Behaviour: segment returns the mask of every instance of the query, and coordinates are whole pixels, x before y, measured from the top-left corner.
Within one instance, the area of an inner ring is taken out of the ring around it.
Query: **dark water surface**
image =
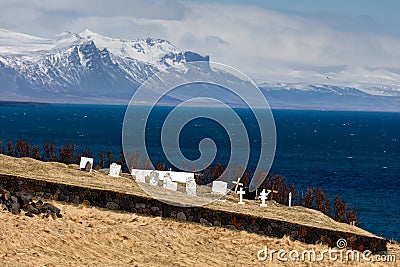
[[[398,190],[400,186],[400,113],[331,111],[273,110],[277,132],[277,150],[271,172],[285,176],[286,180],[295,184],[301,195],[308,187],[320,187],[327,193],[331,200],[338,194],[352,207],[357,208],[363,228],[383,237],[400,240],[400,194]],[[14,142],[20,137],[34,144],[41,145],[47,141],[59,146],[69,143],[77,144],[79,152],[85,148],[92,150],[97,161],[98,152],[113,151],[114,155],[118,155],[121,148],[121,130],[126,107],[106,105],[54,105],[42,107],[0,107],[0,139],[5,149],[5,142],[10,140]],[[182,152],[187,158],[196,159],[199,155],[198,145],[200,140],[206,137],[214,139],[218,149],[216,162],[226,163],[229,159],[230,144],[223,128],[219,124],[207,119],[197,119],[184,127],[180,141]],[[155,131],[146,133],[150,152],[155,160],[162,160],[163,154],[160,150],[159,135],[162,120],[169,108],[161,107],[153,113]],[[256,158],[259,151],[259,135],[253,120],[248,115],[245,110],[237,110],[250,133],[251,152],[250,159]]]

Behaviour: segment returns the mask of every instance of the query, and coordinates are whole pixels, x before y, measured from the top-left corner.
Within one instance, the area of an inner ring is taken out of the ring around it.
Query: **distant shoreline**
[[[0,106],[15,106],[19,107],[30,106],[35,106],[39,107],[40,106],[51,106],[51,104],[50,103],[38,102],[34,102],[26,101],[28,102],[18,101],[0,101]]]
[[[364,108],[366,109],[354,108],[356,109],[341,107],[335,107],[301,106],[270,105],[270,110],[285,110],[308,111],[319,111],[342,112],[361,112],[396,113],[400,113],[400,110],[396,109],[372,109]],[[59,102],[44,102],[22,101],[4,101],[0,100],[0,106],[17,107],[45,107],[57,105],[80,105],[99,106],[97,105],[106,106],[123,106],[127,107],[130,103],[120,102],[111,102],[107,103],[103,102],[94,103],[86,102],[65,102],[67,103]],[[177,103],[163,103],[158,106],[169,107],[175,107]],[[232,108],[236,108],[240,109],[245,107],[237,106],[232,106]],[[217,109],[222,107],[216,106],[210,106]],[[144,103],[141,105],[136,106],[148,106]],[[193,106],[196,108],[206,106]]]

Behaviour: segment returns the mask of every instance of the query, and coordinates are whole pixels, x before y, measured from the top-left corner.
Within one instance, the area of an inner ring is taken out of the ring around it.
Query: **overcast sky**
[[[50,38],[56,34],[66,30],[78,33],[88,28],[97,33],[111,37],[130,39],[150,37],[167,39],[181,50],[189,50],[210,55],[211,60],[231,65],[257,80],[298,82],[314,80],[320,82],[328,76],[339,81],[353,81],[363,79],[367,83],[369,78],[375,82],[389,83],[399,78],[400,70],[400,1],[394,0],[371,1],[357,0],[350,1],[340,0],[331,1],[309,0],[256,0],[244,1],[238,0],[200,1],[148,0],[139,1],[105,0],[80,0],[56,1],[52,0],[30,1],[12,1],[0,0],[0,27],[7,29],[37,36]]]

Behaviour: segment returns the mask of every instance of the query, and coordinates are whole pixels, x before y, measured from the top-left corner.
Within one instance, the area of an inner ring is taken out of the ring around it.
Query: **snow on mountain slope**
[[[154,64],[158,64],[162,60],[165,55],[178,54],[180,53],[176,47],[175,47],[169,42],[165,40],[148,38],[145,40],[141,40],[139,39],[133,40],[115,39],[102,36],[98,34],[94,33],[87,29],[79,34],[80,37],[87,40],[93,40],[96,45],[101,49],[107,48],[113,55],[125,58],[130,58],[145,62]],[[171,66],[174,63],[170,61],[168,62]]]
[[[44,50],[48,50],[54,47],[53,41],[46,39],[32,36],[20,33],[13,32],[5,29],[0,29],[0,55],[9,54],[18,54],[27,53]]]
[[[132,41],[105,37],[87,30],[79,34],[64,32],[55,36],[53,40],[34,37],[1,29],[0,34],[0,97],[11,100],[33,98],[38,100],[71,98],[73,102],[77,99],[113,98],[120,99],[128,98],[140,84],[156,72],[170,66],[179,66],[186,62],[193,61],[208,61],[208,56],[204,57],[193,52],[182,52],[165,40],[147,38],[145,41],[137,39]]]
[[[311,85],[322,85],[327,89],[335,87],[336,88],[355,88],[363,92],[374,95],[385,96],[400,96],[400,69],[395,69],[391,70],[384,68],[379,68],[369,69],[365,67],[348,65],[350,66],[343,66],[339,71],[319,72],[310,71],[306,72],[300,72],[293,76],[289,69],[280,70],[280,73],[284,73],[285,78],[280,77],[276,79],[274,74],[270,74],[272,81],[282,81],[280,82],[266,82],[262,81],[258,82],[262,87],[269,88],[273,88],[281,90],[314,90]]]
[[[268,83],[264,82],[259,84],[262,89],[268,91],[288,91],[307,92],[322,93],[326,93],[338,95],[343,95],[364,96],[369,94],[358,89],[351,87],[343,86],[339,86],[324,84],[312,84],[290,83]]]
[[[347,85],[358,88],[368,93],[376,95],[389,96],[400,96],[400,74],[393,72],[381,68],[375,69],[366,69],[365,67],[357,66],[350,66],[337,73],[332,73],[331,75],[333,80],[352,81],[347,83]]]
[[[272,108],[309,109],[350,110],[375,111],[400,111],[400,95],[383,95],[371,94],[353,87],[341,86],[322,84],[312,85],[293,83],[262,83],[260,87],[264,95],[268,101]]]
[[[187,51],[180,51],[168,41],[150,38],[129,40],[106,37],[87,30],[80,33],[63,32],[50,39],[40,38],[28,35],[0,29],[0,100],[7,100],[92,103],[128,102],[135,90],[146,80],[155,73],[170,66],[183,68],[183,63],[193,61],[208,61],[210,57]],[[295,83],[259,83],[260,88],[272,106],[286,108],[328,108],[370,110],[400,110],[400,70],[389,71],[382,69],[371,70],[359,67],[349,66],[338,72],[319,75],[320,79],[311,84],[302,81]],[[202,92],[207,97],[217,96],[215,90],[202,86],[198,86],[189,92],[180,92],[186,94]],[[167,100],[180,102],[181,94]],[[287,72],[281,72],[285,79],[291,78]],[[228,101],[230,97],[223,95],[218,96]]]

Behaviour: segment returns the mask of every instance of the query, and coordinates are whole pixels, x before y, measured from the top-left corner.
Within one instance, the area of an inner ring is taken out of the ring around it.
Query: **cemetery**
[[[352,225],[337,222],[317,211],[298,206],[287,206],[268,201],[266,196],[273,193],[274,189],[260,192],[258,200],[247,200],[242,197],[246,194],[238,180],[237,192],[229,189],[227,183],[220,181],[215,181],[211,186],[201,186],[196,184],[193,176],[188,173],[177,173],[166,171],[132,170],[132,175],[119,172],[117,165],[110,169],[108,173],[90,171],[82,171],[79,165],[67,165],[53,162],[49,163],[41,162],[28,158],[7,160],[7,156],[0,155],[1,159],[4,163],[0,167],[0,186],[11,192],[17,192],[23,189],[27,194],[31,194],[35,198],[41,198],[75,204],[88,203],[93,206],[115,210],[122,210],[139,214],[168,218],[211,226],[216,226],[239,230],[243,230],[257,234],[281,238],[288,235],[291,239],[311,244],[321,242],[333,247],[338,239],[345,236],[348,241],[348,245],[354,249],[369,249],[374,252],[386,251],[387,240],[379,237]],[[217,195],[222,201],[215,201],[204,206],[197,205]],[[160,192],[161,200],[153,199],[147,192]],[[177,205],[183,198],[186,203],[192,203],[196,207],[185,207],[185,205]]]

